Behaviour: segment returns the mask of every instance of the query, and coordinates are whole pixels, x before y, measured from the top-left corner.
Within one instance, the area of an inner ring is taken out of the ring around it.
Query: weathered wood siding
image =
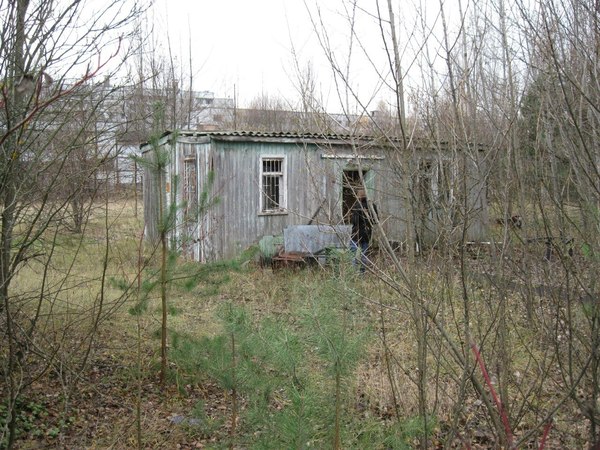
[[[328,217],[335,223],[342,223],[342,203],[343,173],[347,170],[361,170],[369,172],[366,180],[368,196],[377,206],[380,222],[387,238],[391,240],[399,241],[404,239],[406,226],[404,205],[401,187],[401,179],[391,163],[389,155],[382,152],[371,151],[359,152],[364,158],[357,165],[356,160],[347,158],[331,159],[325,157],[331,155],[352,155],[352,149],[343,147],[327,150],[321,163],[326,173],[329,211]],[[369,155],[375,155],[383,159],[370,159]]]
[[[188,257],[201,261],[211,261],[235,257],[266,235],[280,235],[287,226],[309,223],[335,225],[342,223],[343,172],[347,170],[369,171],[366,181],[369,198],[377,204],[381,224],[387,239],[399,242],[406,241],[409,235],[407,224],[410,193],[406,189],[407,184],[403,177],[398,154],[367,144],[359,148],[351,146],[340,139],[329,142],[323,138],[319,142],[299,137],[293,138],[263,137],[252,135],[247,139],[241,134],[185,133],[181,135],[170,135],[177,141],[172,148],[173,160],[165,178],[172,181],[171,196],[176,192],[178,205],[183,202],[185,160],[194,157],[197,180],[197,196],[201,195],[210,172],[214,172],[214,181],[208,196],[218,201],[199,215],[197,226],[185,225],[183,212],[178,212],[178,225],[174,234],[174,239]],[[487,214],[485,170],[479,152],[474,152],[474,157],[453,161],[454,166],[468,173],[466,186],[468,195],[467,238],[474,240],[484,239],[486,235]],[[260,189],[261,157],[284,157],[285,163],[287,197],[286,212],[262,213],[260,209],[261,194]],[[145,218],[148,237],[156,236],[158,185],[152,174],[146,171],[144,189]],[[448,226],[435,211],[427,214],[426,223],[421,223],[428,230],[420,237],[433,243]],[[418,158],[439,158],[439,152],[420,152]],[[169,141],[166,137],[161,145],[169,146]]]
[[[489,239],[489,216],[487,198],[487,187],[488,167],[484,152],[480,151],[474,151],[468,158],[469,169],[468,170],[469,175],[468,190],[469,220],[467,235],[467,239],[473,241],[483,241]]]
[[[320,186],[314,186],[307,182],[308,168],[314,164],[316,157],[315,152],[304,152],[295,145],[276,143],[250,143],[213,141],[215,176],[215,190],[219,198],[219,203],[211,209],[210,214],[214,232],[211,235],[213,258],[229,258],[235,256],[265,235],[274,235],[281,234],[286,226],[307,222],[314,211],[316,200],[324,195]],[[265,214],[260,212],[260,163],[263,156],[283,156],[286,162],[287,213]]]
[[[142,167],[143,187],[144,220],[145,228],[144,232],[146,240],[153,243],[157,243],[159,238],[160,194],[163,198],[164,204],[168,204],[169,199],[167,195],[166,188],[169,181],[169,177],[167,173],[163,174],[161,183],[159,183],[158,173],[155,167],[157,152],[168,151],[172,156],[174,153],[173,149],[166,138],[159,141],[158,148],[153,147],[149,144],[142,148],[142,157],[145,162]],[[159,185],[162,184],[163,190],[159,192]]]
[[[340,147],[323,149],[314,144],[252,142],[248,143],[214,141],[212,147],[215,171],[215,191],[219,198],[219,203],[209,211],[212,232],[209,238],[212,252],[209,259],[229,258],[237,255],[249,246],[257,243],[264,235],[279,235],[290,225],[314,223],[342,224],[342,201],[343,171],[355,167],[349,159],[328,159],[323,157],[325,153],[351,154],[351,148]],[[362,165],[373,173],[372,198],[378,205],[384,229],[390,239],[400,240],[403,234],[402,208],[394,191],[393,174],[386,160],[365,160]],[[266,156],[282,156],[286,158],[287,213],[267,214],[260,213],[260,160]]]
[[[145,227],[144,231],[145,239],[149,242],[158,242],[158,235],[159,201],[158,180],[155,173],[148,165],[144,165],[143,169],[143,189],[144,221]],[[149,162],[154,158],[151,152],[146,152],[143,157]]]

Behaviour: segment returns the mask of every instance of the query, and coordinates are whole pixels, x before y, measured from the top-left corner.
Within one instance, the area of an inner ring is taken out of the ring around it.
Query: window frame
[[[287,201],[288,197],[287,192],[287,159],[285,155],[269,155],[261,155],[259,159],[259,215],[283,215],[288,214],[287,207]],[[269,174],[277,174],[280,178],[278,209],[266,209],[265,201],[266,199],[267,193],[265,189],[264,177]],[[277,160],[281,161],[281,172],[264,172],[264,162],[267,160]]]
[[[188,156],[184,156],[182,163],[183,175],[182,198],[184,205],[184,216],[187,220],[191,219],[194,220],[198,217],[193,216],[197,214],[199,194],[198,193],[198,161],[196,155],[190,155]]]
[[[452,160],[442,158],[438,160],[432,187],[433,196],[438,207],[445,207],[454,203],[454,180],[456,179],[455,166]]]
[[[428,214],[435,210],[450,207],[455,203],[455,199],[454,182],[457,176],[457,171],[455,162],[450,159],[442,158],[421,158],[418,162],[418,168],[416,173],[414,189],[416,189],[419,206],[424,207]]]

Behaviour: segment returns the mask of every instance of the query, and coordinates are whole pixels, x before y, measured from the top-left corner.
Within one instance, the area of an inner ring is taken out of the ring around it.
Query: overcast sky
[[[288,98],[295,95],[292,80],[294,76],[291,40],[301,53],[305,50],[312,34],[303,0],[161,0],[156,2],[153,12],[157,29],[163,34],[168,30],[172,47],[187,68],[188,62],[188,38],[191,34],[192,52],[195,75],[195,89],[200,90],[209,90],[220,96],[233,97],[234,85],[241,102],[248,101],[262,93]],[[315,51],[314,41],[309,46]]]
[[[181,64],[187,68],[189,35],[191,38],[195,89],[211,91],[221,97],[233,97],[235,88],[239,104],[244,107],[255,97],[266,94],[298,102],[299,96],[294,86],[298,84],[292,51],[293,47],[301,66],[311,65],[317,79],[317,90],[329,112],[340,112],[340,104],[330,68],[319,45],[304,0],[156,0],[152,13],[155,29],[161,37],[162,44],[167,47],[167,32],[173,49]],[[389,68],[384,52],[379,28],[370,13],[375,13],[373,0],[359,0],[359,6],[368,10],[357,10],[358,23],[357,32],[360,36],[365,52],[355,42],[351,75],[354,88],[366,99],[372,99],[369,108],[375,109],[377,102],[391,99],[391,94],[383,89],[377,71],[389,76]],[[343,62],[348,49],[349,36],[346,6],[351,2],[340,0],[306,0],[314,16],[317,6],[321,10],[336,58]],[[399,15],[402,24],[400,32],[413,28],[416,24],[409,16],[415,13],[415,3],[432,9],[423,13],[433,23],[438,19],[439,2],[412,0],[394,2],[403,10]],[[403,60],[410,61],[410,48],[403,48]],[[446,15],[450,16],[455,12],[449,7]]]

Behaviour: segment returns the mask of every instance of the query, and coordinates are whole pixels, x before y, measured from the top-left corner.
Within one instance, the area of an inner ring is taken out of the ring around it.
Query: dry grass
[[[51,416],[35,420],[45,436],[21,441],[24,448],[44,445],[83,448],[130,448],[135,445],[135,409],[136,405],[138,324],[141,328],[143,354],[139,355],[143,373],[142,418],[145,448],[215,448],[228,432],[226,422],[229,412],[226,392],[210,381],[160,390],[157,384],[158,341],[154,337],[160,325],[160,301],[152,293],[148,311],[137,318],[128,312],[136,302],[133,290],[124,292],[113,279],[135,286],[142,212],[135,219],[131,201],[120,200],[97,206],[84,238],[64,232],[59,235],[55,255],[47,274],[46,290],[50,294],[41,306],[46,319],[43,338],[50,346],[60,342],[67,355],[62,357],[65,373],[81,360],[79,342],[91,342],[91,356],[70,393],[67,415],[74,418],[60,430],[58,437],[49,436],[47,431],[65,417],[66,384],[59,376],[59,360],[26,394],[27,398],[43,402]],[[352,398],[346,407],[358,416],[392,423],[395,416],[395,403],[390,385],[390,376],[397,389],[396,403],[403,419],[418,415],[417,377],[418,371],[413,302],[418,300],[437,312],[439,321],[464,354],[476,376],[481,380],[463,335],[464,304],[455,270],[444,265],[424,264],[410,269],[418,285],[418,295],[408,300],[373,276],[348,279],[343,286],[358,295],[357,311],[370,336],[352,381]],[[214,314],[222,304],[229,302],[245,307],[256,324],[269,317],[297,326],[294,316],[312,288],[330,280],[336,271],[312,269],[275,272],[250,265],[245,269],[228,271],[228,280],[213,289],[204,281],[188,290],[176,284],[170,288],[169,301],[176,311],[169,319],[170,332],[196,337],[219,335],[224,330]],[[539,366],[547,360],[547,346],[538,327],[528,321],[520,294],[508,291],[498,294],[493,286],[472,280],[468,290],[472,339],[481,347],[490,373],[498,375],[500,346],[508,344],[498,340],[497,303],[500,294],[508,300],[506,306],[511,313],[509,355],[511,363],[508,390],[514,405],[527,404],[528,411],[521,419],[523,432],[538,423],[541,416],[563,393],[564,385],[556,368]],[[451,357],[441,332],[428,322],[427,387],[428,408],[439,423],[434,433],[442,434],[455,419],[465,441],[493,443],[488,414],[470,387],[463,398],[459,397],[462,367]],[[569,403],[555,417],[566,420],[554,426],[550,448],[585,442],[584,432],[566,418],[577,410]],[[19,272],[14,284],[15,290],[33,306],[35,294],[39,293],[44,265],[33,260]],[[175,415],[187,415],[198,401],[204,402],[213,430],[200,433],[192,427],[176,426],[169,420]],[[110,244],[102,322],[93,341],[86,341],[98,311],[106,238]],[[537,302],[539,318],[548,316],[543,303]],[[479,271],[484,261],[472,261],[471,272]],[[386,348],[382,342],[381,323],[386,327]],[[528,388],[538,386],[535,395],[524,395]],[[182,270],[194,270],[194,265],[180,263]],[[451,284],[443,275],[452,272]],[[150,274],[153,267],[148,266],[143,273]],[[146,248],[145,261],[152,261]],[[542,374],[549,378],[540,382]]]

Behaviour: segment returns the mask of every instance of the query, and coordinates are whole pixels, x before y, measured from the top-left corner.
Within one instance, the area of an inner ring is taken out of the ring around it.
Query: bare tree
[[[87,188],[88,176],[97,169],[95,145],[91,150],[89,145],[95,132],[90,120],[80,120],[75,92],[104,70],[114,66],[124,48],[122,39],[128,31],[130,21],[139,11],[135,3],[110,2],[99,7],[87,2],[76,1],[56,3],[48,1],[9,0],[0,2],[2,21],[0,51],[1,96],[0,101],[0,202],[2,206],[0,221],[0,297],[2,317],[2,339],[1,364],[5,387],[2,391],[7,409],[7,416],[0,434],[0,442],[10,449],[14,445],[16,434],[17,399],[31,383],[48,370],[61,368],[74,375],[85,365],[99,321],[104,317],[103,298],[105,275],[99,277],[99,293],[89,312],[89,328],[86,337],[77,345],[67,348],[67,324],[56,340],[41,340],[38,335],[51,318],[61,294],[71,289],[70,274],[73,267],[62,275],[62,282],[50,282],[49,271],[57,246],[56,236],[69,207]],[[16,283],[25,263],[39,265],[43,268],[40,279],[32,281],[27,291]],[[83,227],[81,210],[78,205],[74,210],[76,217],[74,227]],[[71,351],[77,353],[77,360],[62,357]],[[70,192],[64,192],[66,178],[70,186]],[[90,107],[93,111],[99,103],[91,103]],[[95,160],[89,165],[89,157]]]
[[[579,444],[599,442],[598,397],[598,315],[592,299],[597,295],[598,199],[598,98],[599,13],[597,2],[537,1],[535,9],[526,2],[482,1],[432,4],[420,1],[409,11],[391,0],[370,5],[357,1],[339,1],[337,13],[346,19],[349,40],[346,54],[331,45],[328,14],[317,2],[308,4],[313,26],[335,79],[338,95],[348,111],[356,107],[388,141],[399,179],[389,184],[403,187],[397,195],[405,203],[406,260],[392,251],[381,228],[380,233],[385,263],[372,269],[382,282],[398,292],[398,301],[386,308],[411,312],[415,346],[409,362],[401,362],[388,347],[384,352],[397,367],[387,371],[394,392],[404,379],[395,373],[408,373],[412,364],[418,367],[417,375],[410,377],[419,412],[424,421],[443,403],[452,403],[446,444],[473,439],[461,427],[469,414],[467,398],[477,395],[487,414],[493,440],[509,448],[518,447],[548,431],[552,417],[565,417],[575,407],[586,419],[589,436],[576,435],[566,424],[554,423],[557,430]],[[369,67],[381,90],[361,91],[351,69],[356,60]],[[381,126],[369,112],[380,98],[391,98],[395,127]],[[488,235],[485,243],[470,242],[472,228],[489,206],[493,220],[476,224]],[[484,259],[473,262],[469,249],[473,245],[486,250]],[[364,31],[368,23],[381,37],[378,46]],[[548,404],[535,405],[533,399],[543,394],[552,399]],[[424,287],[432,277],[439,282],[440,290]],[[417,149],[416,142],[426,142],[430,152]],[[393,330],[393,319],[382,323],[385,330]],[[488,289],[484,296],[477,292],[480,282]],[[441,372],[450,374],[452,382],[442,381]],[[426,435],[420,442],[422,448],[429,446]],[[397,414],[407,413],[395,403]],[[444,391],[454,396],[444,400]]]

